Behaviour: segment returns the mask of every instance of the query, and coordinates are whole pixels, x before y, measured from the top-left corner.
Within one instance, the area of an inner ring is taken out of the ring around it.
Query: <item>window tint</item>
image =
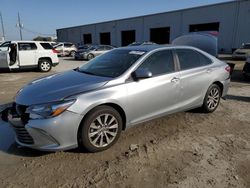
[[[43,48],[47,50],[52,49],[54,48],[48,43],[40,43]]]
[[[212,60],[207,57],[204,55],[198,52],[197,52],[199,55],[200,60],[200,64],[203,66],[208,65],[212,63]]]
[[[20,51],[24,51],[33,50],[37,49],[37,47],[35,43],[18,43],[19,52]]]
[[[213,62],[208,58],[206,57],[202,54],[193,50],[187,49],[177,49],[177,54],[179,59],[180,65],[181,70],[184,70],[198,67],[210,64]]]
[[[152,72],[153,77],[154,76],[162,74],[174,72],[175,70],[174,62],[172,52],[171,50],[164,50],[155,53],[148,57],[139,67],[140,68],[147,69]]]

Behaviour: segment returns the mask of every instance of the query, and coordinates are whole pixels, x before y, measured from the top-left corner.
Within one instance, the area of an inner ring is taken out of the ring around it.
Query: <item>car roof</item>
[[[146,52],[150,51],[160,48],[166,47],[170,47],[172,45],[139,45],[137,46],[131,46],[121,47],[120,49],[132,50],[139,51],[148,51]]]
[[[161,45],[158,44],[154,45],[145,45],[135,46],[131,46],[121,47],[117,49],[124,49],[134,51],[141,51],[148,52],[159,49],[188,49],[202,51],[201,49],[195,47],[182,45]]]

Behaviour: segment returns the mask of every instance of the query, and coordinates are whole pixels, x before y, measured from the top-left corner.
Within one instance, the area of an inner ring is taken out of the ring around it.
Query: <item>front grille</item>
[[[25,128],[25,124],[28,122],[29,118],[29,114],[25,113],[27,108],[27,106],[21,105],[15,103],[13,106],[12,110],[11,112],[14,118],[20,118],[20,123],[16,124],[12,124],[13,127],[17,137],[18,141],[25,144],[34,144],[34,140],[33,139]]]
[[[15,132],[17,136],[18,141],[25,144],[34,144],[34,140],[33,139],[29,134],[25,128],[26,127],[21,127],[13,126]]]

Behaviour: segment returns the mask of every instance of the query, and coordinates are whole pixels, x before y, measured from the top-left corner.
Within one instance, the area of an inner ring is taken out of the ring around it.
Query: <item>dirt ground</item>
[[[250,187],[250,82],[243,79],[241,72],[243,62],[237,60],[229,92],[226,100],[222,100],[218,109],[213,114],[204,114],[193,111],[179,113],[151,121],[129,129],[123,133],[118,142],[109,150],[99,153],[82,153],[76,149],[70,151],[50,153],[37,151],[18,147],[14,142],[14,137],[13,133],[6,123],[0,122],[0,187],[116,187],[182,187],[189,188],[216,187],[220,188],[229,187]],[[0,104],[13,100],[15,93],[26,83],[35,78],[46,75],[36,72],[22,72],[20,73],[0,73]],[[79,66],[84,62],[71,60],[63,58],[66,60],[61,59],[61,64],[52,71],[57,72]]]

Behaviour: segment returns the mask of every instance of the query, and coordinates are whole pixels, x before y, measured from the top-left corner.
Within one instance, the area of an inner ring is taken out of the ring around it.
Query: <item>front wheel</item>
[[[75,53],[77,53],[75,51],[71,51],[69,55],[71,57],[75,57]]]
[[[51,61],[46,59],[41,59],[43,60],[39,60],[38,65],[39,70],[42,72],[49,72],[51,70],[52,66],[52,65]]]
[[[208,89],[208,90],[205,96],[202,108],[203,111],[207,113],[211,113],[211,112],[215,111],[219,104],[221,96],[221,90],[219,86],[215,84],[212,84]]]
[[[121,116],[114,108],[107,106],[101,106],[97,107],[88,114],[82,125],[82,127],[79,133],[79,145],[87,150],[87,151],[92,152],[97,152],[105,150],[109,148],[114,144],[115,144],[119,137],[122,129],[122,124],[123,124]]]

